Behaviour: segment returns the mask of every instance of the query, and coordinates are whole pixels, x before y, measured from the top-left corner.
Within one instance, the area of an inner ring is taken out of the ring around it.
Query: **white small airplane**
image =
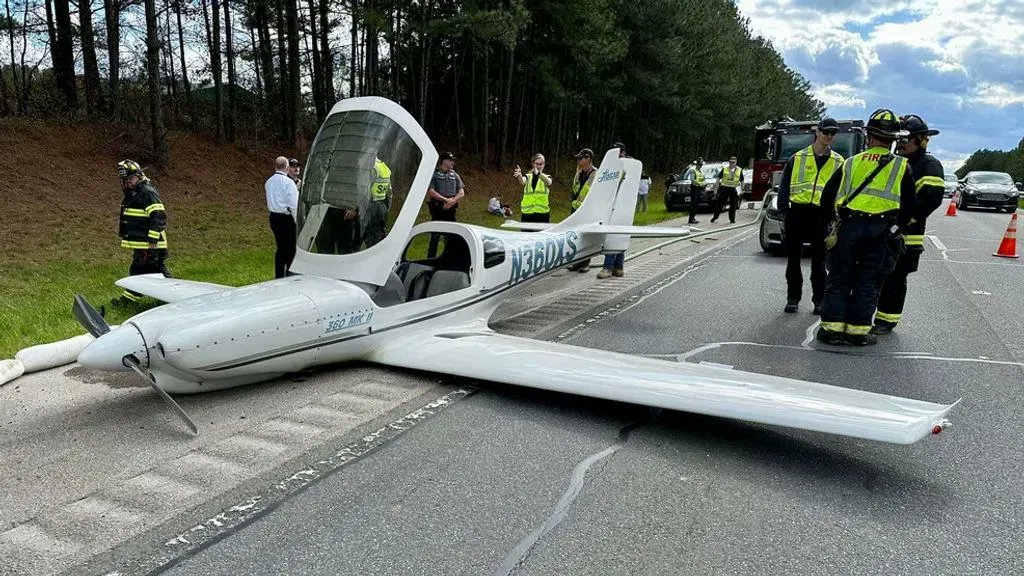
[[[415,224],[439,155],[417,121],[396,103],[377,97],[342,100],[332,110],[313,143],[300,196],[297,254],[289,277],[238,288],[151,275],[123,278],[116,284],[169,303],[134,316],[113,330],[84,299],[76,295],[75,316],[96,338],[78,357],[79,364],[97,370],[138,372],[173,408],[195,434],[198,429],[169,395],[204,392],[267,380],[313,366],[358,360],[683,411],[902,444],[910,444],[944,429],[951,406],[748,372],[689,363],[677,363],[499,334],[487,327],[492,312],[518,288],[547,273],[601,253],[622,252],[632,236],[680,236],[690,233],[686,228],[633,227],[632,222],[642,165],[637,159],[619,159],[617,148],[606,152],[591,190],[579,210],[565,220],[534,232],[512,232],[450,222]],[[391,186],[390,199],[383,202],[368,191],[382,182]],[[383,219],[390,220],[389,232],[379,240]],[[361,217],[345,219],[343,210],[356,210]],[[361,238],[377,238],[369,247]],[[436,254],[426,246],[436,241]]]

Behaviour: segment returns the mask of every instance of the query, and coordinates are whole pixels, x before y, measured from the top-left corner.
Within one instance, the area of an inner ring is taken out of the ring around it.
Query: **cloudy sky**
[[[741,13],[750,20],[752,31],[770,40],[788,64],[811,82],[816,96],[827,105],[829,114],[838,118],[864,118],[877,107],[888,107],[898,114],[917,113],[942,134],[933,138],[928,149],[941,159],[948,171],[958,168],[970,153],[979,148],[1010,150],[1024,137],[1024,0],[891,0],[887,2],[860,0],[736,0]]]

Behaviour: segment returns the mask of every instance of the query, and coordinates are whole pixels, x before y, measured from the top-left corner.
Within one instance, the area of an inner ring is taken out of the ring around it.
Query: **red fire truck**
[[[818,121],[796,121],[786,117],[769,121],[756,128],[753,172],[750,199],[756,201],[763,200],[766,193],[776,185],[778,180],[773,174],[781,171],[792,155],[811,144],[814,139],[814,128]],[[832,148],[845,158],[864,150],[865,145],[864,122],[860,120],[839,120],[840,132],[833,141]]]

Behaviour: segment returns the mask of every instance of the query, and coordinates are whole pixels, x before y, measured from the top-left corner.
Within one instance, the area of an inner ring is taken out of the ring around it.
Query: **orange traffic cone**
[[[946,216],[957,216],[957,211],[955,203],[955,198],[951,198],[947,209]]]
[[[1017,213],[1014,213],[1007,228],[997,252],[993,254],[995,256],[1011,258],[1019,258],[1016,249],[1016,233]]]

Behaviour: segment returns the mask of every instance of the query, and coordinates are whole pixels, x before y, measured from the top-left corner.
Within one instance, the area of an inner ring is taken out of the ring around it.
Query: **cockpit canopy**
[[[372,110],[351,110],[331,114],[326,120],[313,143],[300,193],[298,216],[298,248],[312,253],[336,255],[350,254],[364,250],[382,241],[392,226],[407,196],[422,159],[422,152],[405,130],[389,117]]]

